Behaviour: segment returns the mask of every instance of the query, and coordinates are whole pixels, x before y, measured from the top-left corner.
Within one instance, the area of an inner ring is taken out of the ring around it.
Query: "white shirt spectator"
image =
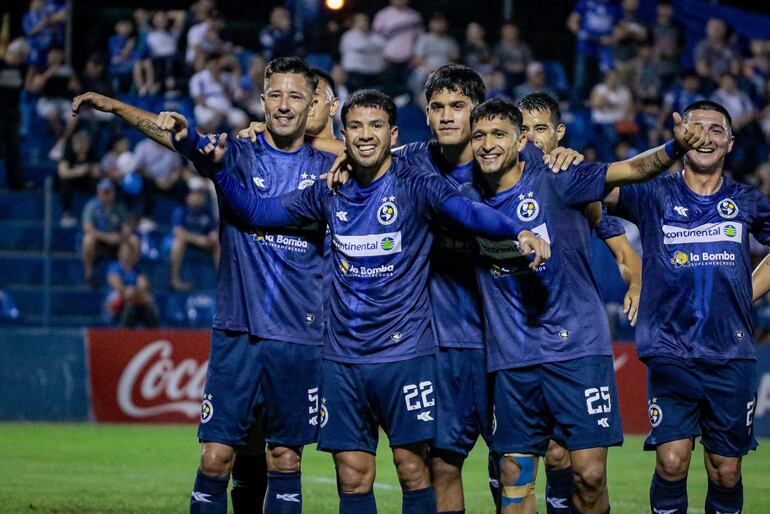
[[[152,30],[147,35],[146,39],[149,51],[151,57],[166,57],[173,56],[177,51],[177,44],[179,37],[179,32],[174,31]]]
[[[592,119],[595,123],[604,124],[613,124],[627,119],[631,111],[632,101],[632,96],[630,90],[624,86],[619,86],[615,89],[610,89],[605,83],[600,83],[595,86],[591,96],[596,95],[603,100],[603,105],[599,105],[592,107],[591,112]]]
[[[386,65],[383,55],[383,50],[386,43],[384,39],[381,35],[371,31],[367,32],[353,28],[351,28],[343,34],[340,42],[339,48],[341,55],[341,62],[342,68],[349,72],[355,72],[367,74],[373,74],[382,72]]]
[[[200,46],[203,42],[207,31],[209,27],[209,20],[191,26],[187,34],[187,41],[185,58],[185,62],[191,64],[195,61],[196,48]]]
[[[741,120],[747,115],[754,113],[755,109],[751,100],[745,92],[737,89],[731,92],[719,87],[711,96],[711,100],[723,106],[728,112],[734,121]]]
[[[373,20],[373,30],[383,36],[386,42],[383,53],[386,60],[393,63],[404,63],[412,58],[414,44],[417,38],[423,31],[423,23],[421,15],[416,11],[408,7],[398,8],[391,5],[377,12]]]
[[[143,139],[136,147],[134,151],[134,156],[137,169],[142,170],[144,175],[152,178],[156,180],[160,179],[164,179],[180,168],[182,164],[182,160],[178,154],[169,150],[163,146],[150,139]]]
[[[238,90],[238,85],[230,74],[224,73],[219,73],[219,79],[215,78],[209,69],[204,69],[194,74],[190,79],[189,88],[190,95],[194,98],[199,96],[203,97],[203,104],[207,107],[215,110],[219,112],[224,112],[232,107],[232,103],[227,93],[229,91],[233,96],[237,96]]]

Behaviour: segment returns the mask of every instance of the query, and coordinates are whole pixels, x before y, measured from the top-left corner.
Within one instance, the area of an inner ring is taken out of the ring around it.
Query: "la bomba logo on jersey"
[[[302,237],[279,234],[274,234],[264,231],[257,231],[251,234],[252,239],[259,244],[265,246],[269,246],[273,248],[298,252],[306,252],[308,248],[308,241]]]
[[[713,243],[729,243],[742,244],[743,238],[743,226],[740,222],[728,222],[710,223],[688,228],[664,225],[662,227],[664,245],[680,245],[687,244],[691,245],[710,244],[707,250],[698,250],[675,248],[670,259],[671,264],[676,268],[703,266],[726,265],[733,266],[738,258],[736,253],[728,250],[734,246],[721,248],[715,252],[713,247]]]

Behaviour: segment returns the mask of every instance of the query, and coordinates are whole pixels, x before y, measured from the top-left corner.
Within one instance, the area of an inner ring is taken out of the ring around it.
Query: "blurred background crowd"
[[[77,117],[71,116],[71,98],[92,90],[151,111],[176,110],[194,119],[200,130],[235,132],[263,116],[260,99],[265,64],[275,57],[296,55],[330,74],[341,103],[354,90],[371,87],[383,90],[397,100],[401,143],[430,138],[424,115],[423,85],[430,71],[451,62],[469,65],[484,78],[489,97],[519,98],[534,91],[546,91],[559,99],[568,134],[563,144],[584,152],[588,160],[621,160],[671,138],[671,114],[698,99],[713,99],[726,107],[733,119],[736,142],[727,166],[732,177],[770,191],[770,8],[756,4],[746,11],[739,2],[606,0],[479,1],[462,5],[449,0],[417,1],[292,0],[254,3],[207,0],[170,4],[176,9],[155,11],[150,2],[90,5],[52,0],[33,0],[0,15],[0,174],[7,188],[0,197],[0,229],[4,234],[0,257],[0,303],[6,322],[54,325],[205,325],[210,322],[218,249],[216,199],[209,183],[198,178],[183,159],[126,127],[111,115],[86,109]],[[603,284],[610,311],[623,293],[620,277]],[[604,273],[615,266],[597,250],[597,269]],[[770,323],[770,309],[757,308],[760,329]],[[620,321],[615,335],[629,335]],[[766,251],[757,245],[757,258]]]

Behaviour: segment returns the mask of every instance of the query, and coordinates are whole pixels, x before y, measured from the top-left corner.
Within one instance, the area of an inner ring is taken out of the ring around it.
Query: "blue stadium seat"
[[[0,324],[17,324],[21,319],[21,312],[17,306],[15,301],[12,295],[4,290],[0,290]]]

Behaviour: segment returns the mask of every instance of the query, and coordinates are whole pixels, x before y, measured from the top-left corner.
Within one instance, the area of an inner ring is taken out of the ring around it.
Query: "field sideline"
[[[66,424],[30,424],[0,423],[0,513],[185,513],[199,451],[193,426]],[[609,479],[613,512],[621,514],[645,514],[649,512],[647,505],[648,486],[654,460],[652,454],[641,452],[641,436],[627,437],[625,447],[610,450]],[[332,464],[329,455],[309,449],[303,458],[304,512],[311,514],[337,513],[336,490]],[[763,448],[749,456],[744,463],[745,514],[770,513],[770,460],[765,439]],[[467,514],[492,513],[486,479],[486,448],[481,443],[468,460],[465,471]],[[381,439],[376,494],[379,513],[400,513],[400,492],[387,448]],[[701,449],[698,445],[690,478],[690,513],[704,513],[705,483]],[[542,502],[544,475],[541,463],[538,479],[538,494],[541,514],[545,512]]]

